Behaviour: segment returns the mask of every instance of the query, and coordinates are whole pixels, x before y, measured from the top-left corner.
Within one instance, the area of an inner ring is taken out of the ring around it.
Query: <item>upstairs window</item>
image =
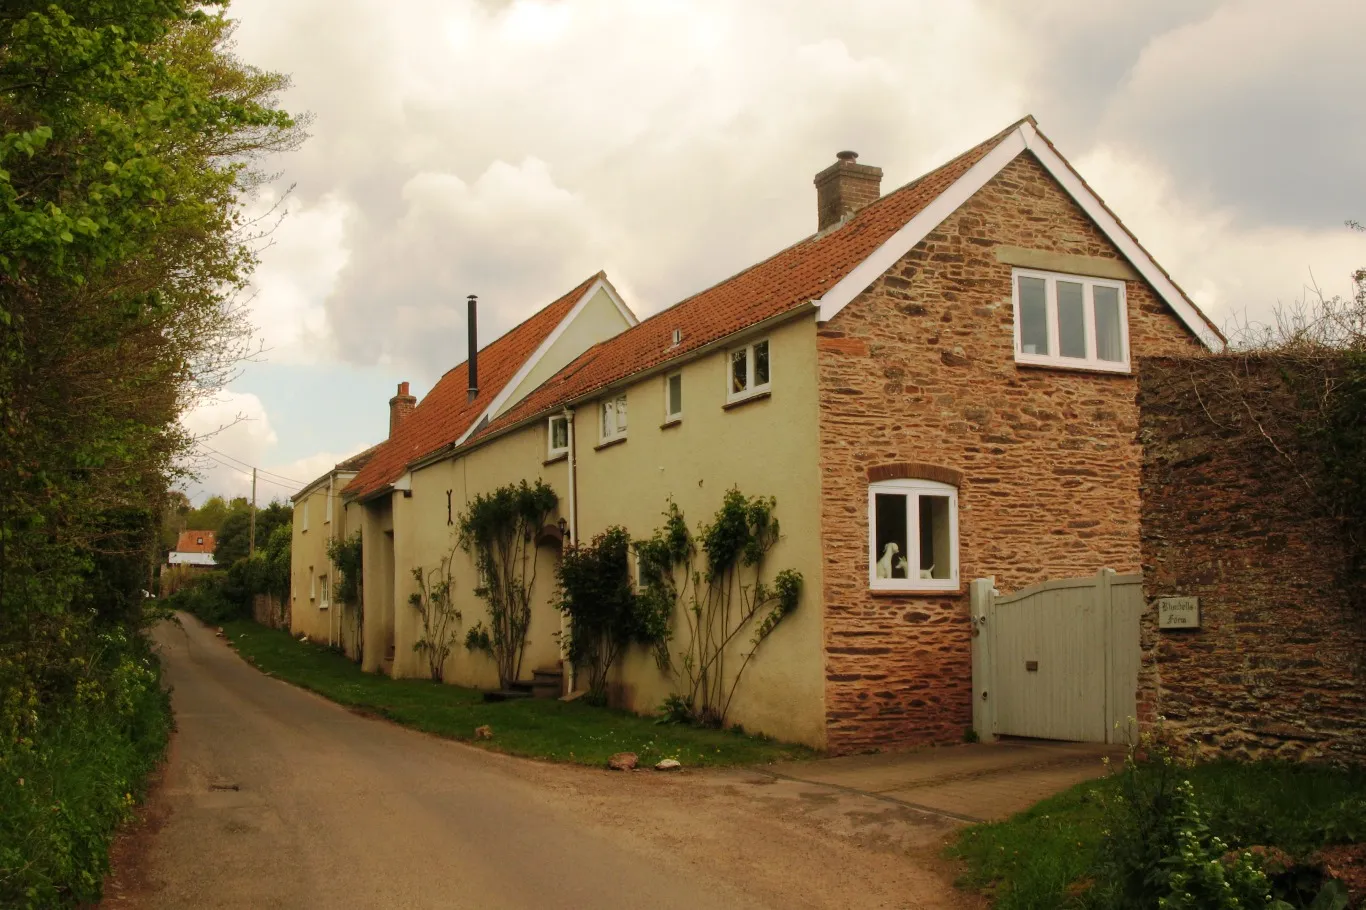
[[[556,415],[549,418],[548,427],[548,457],[552,459],[568,454],[569,446],[569,435],[568,418],[564,415]]]
[[[300,528],[301,532],[307,532],[309,528],[308,515],[309,511],[308,506],[308,499],[311,497],[306,497],[298,506],[301,515]]]
[[[764,339],[741,348],[733,349],[729,353],[728,401],[735,401],[768,392],[771,386],[769,351],[769,339]]]
[[[682,376],[681,372],[668,375],[665,380],[665,403],[666,407],[665,422],[668,423],[682,419],[683,405]]]
[[[898,479],[869,484],[869,549],[870,587],[875,589],[917,591],[958,590],[958,567],[957,489],[949,485],[926,480]]]
[[[1125,284],[1119,281],[1021,269],[1013,272],[1013,291],[1016,359],[1019,363],[1128,373],[1129,361]]]
[[[605,443],[625,437],[627,432],[627,400],[624,393],[613,398],[605,400],[601,403],[601,441]]]
[[[333,494],[332,485],[329,483],[326,494],[325,517],[325,523],[330,523],[333,518]]]

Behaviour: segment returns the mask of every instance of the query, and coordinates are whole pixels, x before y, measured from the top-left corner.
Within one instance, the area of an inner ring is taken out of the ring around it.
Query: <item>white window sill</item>
[[[609,447],[623,443],[627,441],[627,436],[623,434],[612,438],[604,440],[593,449],[599,451]]]
[[[917,595],[934,595],[955,594],[963,592],[960,581],[941,580],[940,584],[929,585],[899,586],[869,586],[869,593],[874,596]]]
[[[1098,372],[1122,374],[1131,374],[1131,365],[1127,362],[1092,361],[1077,359],[1063,359],[1017,354],[1015,358],[1017,365],[1029,367],[1082,372]]]
[[[318,610],[325,610],[329,609],[330,605],[329,603],[323,603],[318,606]]]
[[[551,452],[546,460],[543,462],[543,466],[547,466],[566,460],[568,457],[568,449],[556,452]]]
[[[741,395],[729,398],[722,410],[726,410],[753,402],[770,398],[771,396],[771,387],[766,387]]]

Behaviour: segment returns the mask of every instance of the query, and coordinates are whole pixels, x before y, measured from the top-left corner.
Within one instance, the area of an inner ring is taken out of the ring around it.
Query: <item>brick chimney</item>
[[[857,163],[857,153],[850,151],[837,152],[837,162],[817,174],[814,180],[818,198],[818,230],[823,231],[838,224],[846,217],[879,198],[882,173],[880,168]]]
[[[417,402],[417,398],[409,393],[409,382],[405,381],[398,384],[397,393],[389,402],[390,412],[389,436],[392,438],[402,423],[408,419],[415,409]]]

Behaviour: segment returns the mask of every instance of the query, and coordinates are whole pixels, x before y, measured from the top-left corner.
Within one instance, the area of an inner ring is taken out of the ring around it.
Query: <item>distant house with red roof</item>
[[[458,515],[475,495],[538,476],[556,490],[569,541],[585,541],[612,525],[649,538],[672,503],[694,528],[711,519],[728,489],[774,498],[783,535],[768,557],[770,569],[795,568],[804,578],[800,603],[754,655],[729,715],[748,729],[836,751],[961,740],[972,721],[968,582],[992,575],[1004,591],[1099,568],[1137,571],[1139,557],[1136,368],[1142,358],[1222,345],[1221,335],[1027,117],[898,190],[881,194],[881,171],[844,152],[816,176],[817,232],[637,324],[631,319],[597,335],[561,328],[583,285],[507,335],[505,348],[477,359],[497,387],[466,393],[466,364],[453,368],[345,490],[348,508],[364,509],[366,666],[402,676],[422,675],[416,614],[406,607],[416,569],[429,570],[454,550]],[[559,657],[560,618],[553,604],[555,546],[540,547],[525,670],[551,672]],[[651,713],[678,685],[644,648],[626,653],[611,683],[615,702]],[[455,595],[467,626],[486,616],[473,564],[456,552]],[[497,685],[484,654],[457,648],[444,677],[465,685]],[[732,640],[731,675],[752,647],[748,631]],[[560,356],[530,363],[529,352],[556,348]]]
[[[215,531],[210,530],[185,530],[180,533],[175,548],[169,552],[167,561],[170,566],[180,565],[210,567],[215,565],[214,555],[216,547]]]

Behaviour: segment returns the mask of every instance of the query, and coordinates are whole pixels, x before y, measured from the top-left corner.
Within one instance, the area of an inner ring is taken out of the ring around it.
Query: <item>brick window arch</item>
[[[870,483],[892,480],[923,480],[946,484],[955,487],[961,487],[963,476],[962,472],[956,469],[944,466],[918,462],[894,462],[867,468],[867,478]]]

